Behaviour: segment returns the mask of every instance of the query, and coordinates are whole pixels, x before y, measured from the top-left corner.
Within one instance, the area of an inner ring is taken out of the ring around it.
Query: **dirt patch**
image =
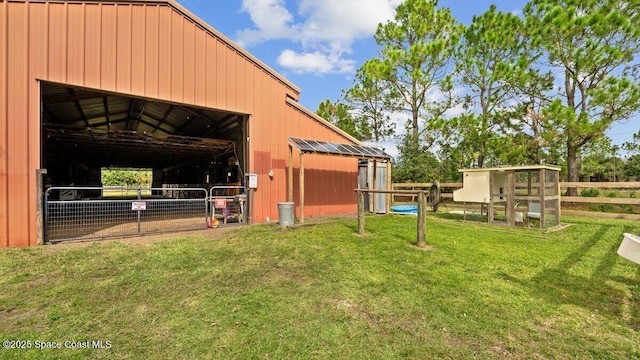
[[[161,241],[185,237],[194,237],[212,239],[222,238],[232,231],[238,228],[238,225],[229,225],[211,229],[206,229],[175,232],[170,232],[151,234],[147,234],[140,236],[132,236],[113,238],[82,240],[71,241],[45,245],[45,251],[55,251],[73,248],[79,248],[98,243],[106,243],[117,242],[128,245],[135,246],[146,246]]]
[[[411,245],[412,248],[417,250],[424,251],[432,251],[436,249],[434,247],[430,245],[426,245],[425,247],[421,247],[415,244]]]
[[[216,239],[223,238],[229,233],[245,225],[235,223],[231,224],[222,224],[217,228],[193,230],[174,232],[151,233],[138,236],[131,236],[107,238],[67,241],[54,244],[44,245],[45,251],[54,251],[72,248],[78,248],[97,243],[102,243],[117,242],[133,246],[144,246],[165,240],[186,237],[196,237],[210,239]],[[322,215],[305,218],[305,223],[303,226],[333,221],[339,219],[357,219],[357,213],[348,213],[346,214]],[[262,224],[248,225],[249,226],[257,226]]]

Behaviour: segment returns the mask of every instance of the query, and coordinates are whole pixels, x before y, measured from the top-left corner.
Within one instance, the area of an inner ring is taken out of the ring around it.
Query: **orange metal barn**
[[[278,202],[287,201],[290,188],[299,186],[296,180],[288,186],[289,137],[356,144],[356,140],[298,104],[300,89],[172,0],[32,1],[0,0],[0,247],[38,244],[41,222],[37,217],[38,169],[47,169],[46,183],[92,185],[100,182],[99,169],[104,166],[145,167],[154,169],[154,182],[169,181],[211,183],[210,177],[232,175],[226,167],[220,172],[193,166],[193,158],[201,165],[230,162],[240,168],[231,176],[241,182],[248,173],[257,174],[258,184],[253,193],[249,212],[254,223],[278,218]],[[311,154],[305,156],[305,215],[331,214],[355,211],[358,164],[357,157],[331,157]],[[232,142],[234,158],[222,158]],[[293,156],[293,168],[298,172],[300,159]],[[165,146],[147,145],[161,140]],[[293,201],[298,204],[299,194],[296,190]],[[179,153],[182,148],[193,150]],[[111,134],[107,141],[103,134]]]

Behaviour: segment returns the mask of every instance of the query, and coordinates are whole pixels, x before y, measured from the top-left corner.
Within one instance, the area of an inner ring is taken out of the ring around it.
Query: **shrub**
[[[600,191],[598,189],[590,188],[585,188],[587,189],[582,189],[580,193],[580,196],[585,197],[597,197],[600,195]]]
[[[603,212],[613,212],[614,208],[611,204],[597,204],[596,207],[596,211]]]
[[[616,198],[618,194],[617,193],[616,191],[609,191],[606,193],[606,197],[611,198]]]

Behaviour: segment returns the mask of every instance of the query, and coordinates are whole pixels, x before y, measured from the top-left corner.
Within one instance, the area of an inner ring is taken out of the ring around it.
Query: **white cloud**
[[[447,118],[452,118],[457,117],[463,114],[466,110],[465,111],[463,104],[459,104],[454,107],[449,109],[444,113],[444,117]]]
[[[251,46],[268,40],[275,39],[289,38],[295,35],[292,24],[293,17],[285,7],[283,0],[243,0],[242,6],[242,10],[248,13],[256,27],[255,29],[245,29],[237,33],[237,41],[243,46]]]
[[[309,53],[298,53],[292,50],[288,49],[281,53],[277,60],[280,65],[289,69],[298,74],[305,73],[313,73],[322,74],[339,72],[337,73],[353,72],[355,69],[355,61],[341,58],[331,54],[323,53],[318,51]]]
[[[349,1],[339,0],[300,0],[299,14],[307,19],[301,27],[306,39],[322,40],[332,43],[349,45],[356,39],[371,36],[375,31],[379,23],[392,19],[395,13],[395,7],[401,2],[390,0],[353,0]]]
[[[295,9],[291,6],[287,9],[285,0],[243,0],[241,9],[249,14],[254,24],[253,28],[241,30],[236,35],[236,39],[240,45],[248,47],[274,40],[283,40],[292,42],[291,48],[296,44],[300,48],[295,50],[287,49],[282,52],[278,60],[281,65],[297,73],[315,73],[320,75],[330,73],[353,73],[355,61],[349,59],[353,43],[359,39],[368,38],[374,34],[378,24],[393,19],[395,12],[395,8],[402,0],[299,0],[295,2]]]

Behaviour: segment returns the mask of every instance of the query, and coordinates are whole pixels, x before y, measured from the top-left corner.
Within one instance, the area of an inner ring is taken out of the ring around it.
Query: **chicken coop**
[[[466,204],[481,204],[481,213],[486,214],[488,224],[503,224],[509,226],[523,225],[545,229],[560,225],[561,206],[560,191],[560,167],[552,165],[531,165],[529,166],[510,166],[491,168],[461,169],[463,187],[453,192],[453,201],[464,203],[466,212]]]

